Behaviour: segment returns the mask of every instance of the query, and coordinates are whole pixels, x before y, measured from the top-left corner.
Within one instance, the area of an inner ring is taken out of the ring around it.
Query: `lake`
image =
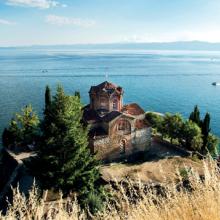
[[[124,97],[124,103],[137,102],[147,111],[168,112],[178,112],[188,117],[194,106],[198,103],[203,117],[206,111],[211,113],[211,120],[212,131],[220,137],[220,86],[211,86],[212,82],[216,81],[220,82],[220,52],[196,51],[154,51],[104,50],[63,50],[59,49],[13,48],[10,49],[0,49],[0,133],[8,123],[11,117],[24,106],[31,103],[36,111],[41,115],[44,101],[44,92],[46,84],[49,84],[54,92],[57,84],[62,84],[65,90],[69,94],[73,94],[76,89],[80,91],[83,103],[88,103],[88,92],[91,86],[102,82],[106,80],[113,82],[123,87],[125,92]]]

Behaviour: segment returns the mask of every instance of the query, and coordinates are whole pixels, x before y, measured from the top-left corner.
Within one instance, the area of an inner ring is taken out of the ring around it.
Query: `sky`
[[[155,42],[190,41],[193,40],[213,42],[220,42],[220,0],[0,0],[0,46],[16,46],[39,45],[78,44],[94,43]]]

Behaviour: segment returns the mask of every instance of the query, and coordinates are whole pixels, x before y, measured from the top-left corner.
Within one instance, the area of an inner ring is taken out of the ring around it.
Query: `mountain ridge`
[[[140,43],[136,42],[132,43],[127,42],[121,43],[110,43],[88,44],[70,44],[48,45],[40,45],[20,46],[4,47],[0,47],[0,49],[98,49],[127,50],[191,50],[220,51],[220,42],[214,43],[202,41],[176,41],[174,42],[160,42]]]

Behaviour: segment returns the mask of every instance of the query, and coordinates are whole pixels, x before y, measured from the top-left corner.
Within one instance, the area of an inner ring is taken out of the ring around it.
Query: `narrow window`
[[[103,109],[107,109],[108,105],[108,99],[104,97],[101,97],[100,100],[100,108]]]
[[[118,101],[119,100],[115,99],[113,101],[113,110],[118,110]]]

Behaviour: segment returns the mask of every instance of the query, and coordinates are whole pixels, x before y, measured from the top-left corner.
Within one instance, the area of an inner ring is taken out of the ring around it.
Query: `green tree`
[[[210,114],[208,113],[206,113],[205,117],[201,124],[201,126],[203,137],[203,146],[201,150],[203,154],[206,154],[207,153],[206,148],[207,150],[207,143],[210,131],[211,131],[210,126]]]
[[[195,123],[190,120],[187,120],[183,125],[181,133],[182,135],[182,137],[180,137],[179,142],[185,147],[192,150],[200,151],[203,143],[201,130],[199,126]]]
[[[52,100],[50,87],[47,84],[45,91],[45,101],[44,99],[45,103],[44,112],[43,111],[44,115],[44,119],[41,123],[41,130],[44,135],[46,135],[49,131],[50,133],[49,127],[51,123],[51,119],[49,118],[53,115],[51,115],[52,111],[51,107],[52,105]]]
[[[197,104],[194,108],[194,111],[190,114],[189,121],[190,119],[193,123],[194,121],[199,127],[201,123],[200,115],[200,112],[198,107]]]
[[[39,147],[38,156],[33,160],[31,165],[35,175],[40,181],[43,188],[48,189],[52,188],[55,190],[62,190],[64,194],[68,194],[71,191],[77,191],[79,196],[80,203],[85,206],[90,204],[91,192],[94,199],[94,195],[100,199],[102,199],[102,191],[96,182],[100,179],[99,167],[99,163],[90,152],[88,145],[88,130],[81,124],[82,114],[82,104],[77,96],[69,96],[65,94],[62,87],[58,86],[56,94],[53,98],[50,109],[50,116],[46,123],[47,130],[46,134],[43,129],[42,142]]]
[[[2,140],[3,138],[3,143],[5,147],[22,147],[24,148],[31,144],[33,144],[37,141],[39,133],[39,123],[40,123],[39,119],[37,115],[33,110],[31,105],[29,105],[22,109],[22,111],[20,114],[16,114],[15,118],[12,118],[11,123],[10,121],[9,127],[4,130]]]
[[[45,110],[44,111],[50,110],[49,109],[51,105],[51,91],[49,86],[47,84],[45,91]]]
[[[212,134],[209,134],[207,140],[206,144],[205,148],[206,146],[206,151],[212,155],[213,156],[217,156],[218,154],[218,148],[219,142],[219,138]]]
[[[172,115],[168,113],[167,113],[164,118],[163,125],[164,123],[164,128],[166,132],[165,132],[170,139],[171,139],[171,144],[173,141],[173,139],[178,139],[181,135],[181,130],[184,122],[182,116],[180,114],[176,114]]]
[[[156,132],[158,132],[162,135],[162,139],[164,137],[166,132],[165,133],[164,126],[164,116],[156,113],[151,112],[147,112],[149,113],[146,113],[145,118],[151,125],[153,129],[154,128]]]

